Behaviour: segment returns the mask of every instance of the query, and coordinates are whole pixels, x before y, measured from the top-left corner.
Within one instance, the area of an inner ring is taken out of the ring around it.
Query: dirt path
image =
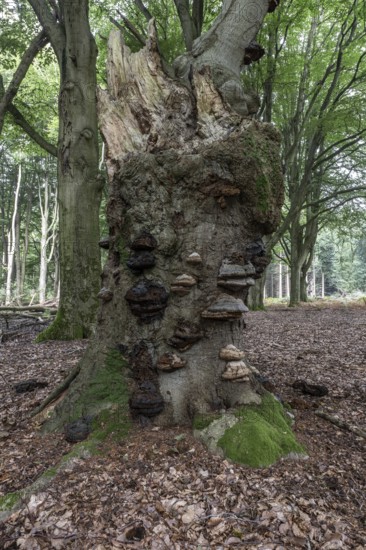
[[[270,379],[276,393],[285,401],[292,403],[297,436],[306,446],[310,458],[300,461],[285,460],[267,469],[252,470],[209,455],[186,429],[178,428],[173,430],[139,429],[125,442],[108,444],[102,455],[76,460],[69,468],[58,474],[44,491],[24,503],[21,509],[3,523],[0,530],[0,548],[23,548],[27,550],[48,548],[103,549],[126,548],[157,549],[215,549],[238,548],[266,550],[299,548],[329,550],[341,548],[362,550],[366,547],[366,491],[365,440],[316,416],[317,407],[365,430],[366,403],[366,307],[313,307],[297,309],[271,308],[266,312],[252,312],[247,315],[247,351],[249,360],[262,374]],[[0,345],[0,490],[2,494],[17,490],[31,483],[46,469],[57,462],[71,447],[59,434],[42,437],[26,419],[26,414],[47,395],[75,364],[85,348],[85,343],[76,342],[33,344],[34,333],[29,332]],[[302,396],[291,387],[298,378],[328,386],[330,394],[323,398]],[[48,382],[48,387],[17,395],[12,385],[28,377]]]

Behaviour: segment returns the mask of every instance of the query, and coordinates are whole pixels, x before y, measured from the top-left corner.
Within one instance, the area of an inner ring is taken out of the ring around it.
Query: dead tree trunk
[[[165,406],[159,418],[177,422],[187,421],[195,412],[205,412],[215,407],[230,407],[242,403],[259,402],[251,371],[241,360],[243,353],[221,351],[228,345],[244,350],[244,299],[249,287],[268,264],[260,236],[273,230],[278,222],[282,196],[282,179],[279,161],[279,136],[274,128],[237,115],[223,100],[212,84],[210,69],[205,67],[191,71],[191,87],[165,76],[160,61],[152,24],[147,50],[132,55],[116,31],[110,36],[109,85],[107,92],[100,92],[99,103],[101,129],[107,144],[107,161],[111,190],[108,212],[110,228],[109,259],[103,274],[103,288],[101,298],[105,300],[99,321],[102,332],[114,344],[122,345],[130,364],[136,388],[131,400],[131,408],[138,413],[141,385],[151,381],[151,399],[154,404],[156,391],[161,394]]]
[[[273,231],[278,224],[283,197],[282,173],[279,158],[280,136],[272,125],[260,123],[242,115],[246,98],[241,95],[241,108],[237,108],[238,94],[232,107],[226,91],[238,85],[239,77],[231,67],[232,84],[225,87],[225,78],[217,84],[218,69],[200,61],[196,64],[194,53],[179,62],[180,69],[185,64],[187,79],[183,82],[165,73],[159,55],[153,21],[150,25],[148,45],[138,53],[131,53],[117,31],[112,32],[109,43],[108,90],[99,92],[100,127],[106,143],[106,159],[110,183],[110,197],[108,206],[109,234],[109,257],[102,276],[103,287],[99,295],[102,303],[98,321],[96,338],[85,358],[79,375],[58,411],[58,418],[49,425],[56,426],[69,410],[75,411],[75,403],[84,403],[83,413],[98,412],[102,404],[82,399],[93,380],[101,380],[101,372],[111,367],[108,350],[118,349],[125,362],[122,370],[126,375],[130,410],[134,416],[155,417],[159,424],[188,423],[197,415],[248,404],[261,404],[263,392],[252,368],[245,362],[245,299],[249,288],[264,270],[268,262],[261,237]],[[254,26],[245,39],[250,41],[256,33]],[[268,2],[259,2],[264,15]],[[226,7],[236,3],[228,0]]]

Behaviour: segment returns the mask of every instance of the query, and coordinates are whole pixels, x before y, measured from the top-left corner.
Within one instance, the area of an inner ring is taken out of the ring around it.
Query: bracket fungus
[[[260,278],[265,269],[270,262],[270,258],[266,255],[266,251],[265,246],[262,239],[258,237],[258,239],[250,243],[246,246],[244,255],[245,255],[246,262],[250,263],[254,267],[255,271],[253,274],[253,278],[256,279]]]
[[[226,321],[227,320],[240,320],[243,314],[249,310],[245,305],[241,299],[234,298],[234,297],[227,294],[221,294],[208,308],[201,313],[201,317],[205,319],[214,319]]]
[[[182,296],[187,294],[190,292],[191,288],[197,284],[197,280],[194,277],[190,276],[192,275],[182,274],[175,279],[171,287],[172,292]]]
[[[222,379],[225,380],[239,382],[245,382],[249,381],[249,375],[251,374],[251,370],[242,359],[239,361],[231,361],[226,364],[225,370],[222,375]]]
[[[154,255],[151,251],[145,250],[141,250],[136,252],[127,260],[126,264],[129,269],[134,272],[139,273],[145,269],[149,268],[154,267],[156,263],[156,259]]]
[[[265,53],[264,49],[261,45],[254,41],[253,41],[245,48],[244,55],[243,65],[248,65],[261,59]]]
[[[256,270],[252,263],[248,262],[244,265],[233,263],[226,259],[225,259],[220,266],[217,283],[220,286],[232,291],[239,291],[255,284],[254,277],[256,273]]]
[[[127,291],[125,298],[129,305],[131,312],[139,318],[142,323],[149,323],[155,320],[160,320],[164,315],[165,309],[167,305],[169,294],[163,285],[159,282],[144,279],[139,281]]]
[[[255,268],[249,261],[246,265],[232,264],[229,260],[225,259],[222,263],[220,268],[218,277],[223,279],[227,279],[244,278],[252,276],[256,274]]]
[[[138,389],[133,394],[129,402],[130,407],[133,413],[137,415],[141,415],[149,417],[155,416],[164,410],[164,402],[160,393],[153,382],[148,381],[141,384]]]
[[[221,349],[219,355],[220,359],[227,361],[235,361],[243,359],[245,355],[243,351],[240,350],[233,345],[227,345],[227,346]]]
[[[186,361],[185,361],[175,354],[170,352],[167,352],[160,357],[157,362],[157,369],[166,372],[171,372],[186,366]]]
[[[202,260],[201,256],[196,252],[192,252],[186,259],[186,262],[192,265],[197,265],[202,264]]]
[[[278,6],[280,2],[280,0],[269,0],[269,4],[268,11],[270,13],[274,11]]]
[[[105,249],[109,249],[110,245],[110,240],[109,236],[103,236],[100,240],[98,244],[99,244],[99,247]]]
[[[156,240],[149,232],[145,231],[144,231],[131,243],[130,248],[133,250],[151,250],[155,249],[157,245],[157,241]]]
[[[182,351],[186,351],[187,350],[203,337],[203,333],[201,331],[199,326],[194,323],[188,322],[190,321],[181,320],[176,327],[173,336],[168,340],[168,344]]]

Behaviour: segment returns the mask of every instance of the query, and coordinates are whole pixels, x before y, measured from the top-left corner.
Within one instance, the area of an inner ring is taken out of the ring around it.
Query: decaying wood
[[[366,439],[366,431],[363,430],[347,422],[340,419],[336,416],[332,415],[321,410],[316,410],[315,413],[318,416],[326,420],[340,428],[354,433],[359,437]]]
[[[218,56],[211,57],[211,63],[203,63],[203,50],[184,60],[187,75],[181,80],[171,72],[167,73],[160,57],[154,20],[149,22],[146,46],[137,53],[131,53],[117,30],[111,32],[108,55],[108,89],[98,91],[100,129],[106,144],[106,162],[110,185],[109,202],[107,210],[109,227],[108,260],[102,275],[101,306],[95,340],[80,373],[57,413],[56,422],[63,423],[63,411],[72,409],[72,399],[79,394],[103,366],[102,349],[121,349],[129,372],[130,406],[135,415],[158,416],[160,424],[189,423],[194,414],[249,403],[260,403],[262,388],[248,366],[220,358],[221,349],[231,346],[229,354],[242,356],[245,346],[244,302],[250,285],[260,276],[268,262],[261,237],[273,231],[278,224],[283,197],[282,172],[279,159],[280,138],[276,128],[242,115],[250,112],[244,92],[236,93],[232,104],[228,92],[239,85],[239,70],[246,46],[253,40],[259,19],[268,11],[268,0],[260,0],[254,14],[254,24],[239,24],[253,12],[240,10],[236,21],[234,7],[243,4],[231,0],[223,4],[228,16],[220,19],[225,26],[229,19],[235,28],[234,37],[241,52],[230,60],[232,72],[219,79]],[[212,52],[219,52],[211,33],[209,41],[202,40]],[[169,369],[157,369],[156,365],[167,364]]]
[[[78,363],[72,370],[69,374],[55,389],[39,406],[30,413],[30,417],[34,417],[43,411],[49,404],[58,399],[58,398],[70,385],[72,381],[76,378],[80,371],[80,366]]]

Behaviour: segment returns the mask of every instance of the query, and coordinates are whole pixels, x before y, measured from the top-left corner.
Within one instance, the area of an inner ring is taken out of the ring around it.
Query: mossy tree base
[[[86,338],[91,335],[91,325],[85,326],[76,322],[72,323],[66,320],[61,309],[60,309],[57,314],[55,319],[50,326],[40,333],[36,339],[37,343],[50,340],[73,340]]]
[[[284,457],[304,455],[304,449],[296,440],[291,428],[291,422],[284,412],[281,404],[270,394],[266,393],[263,397],[261,405],[257,406],[252,405],[241,408],[234,412],[224,414],[219,419],[216,415],[203,417],[202,415],[196,418],[194,424],[197,437],[210,445],[211,449],[237,462],[253,467],[267,467]]]

